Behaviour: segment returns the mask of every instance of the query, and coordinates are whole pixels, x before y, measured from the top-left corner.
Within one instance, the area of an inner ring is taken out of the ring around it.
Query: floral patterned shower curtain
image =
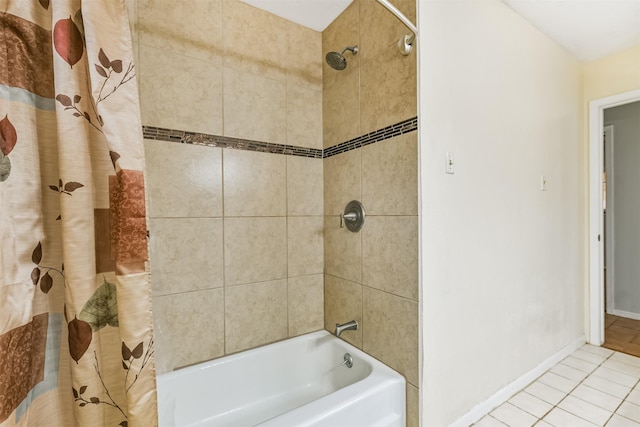
[[[157,426],[156,391],[145,207],[144,162],[138,99],[128,19],[123,0],[0,0],[0,426]]]

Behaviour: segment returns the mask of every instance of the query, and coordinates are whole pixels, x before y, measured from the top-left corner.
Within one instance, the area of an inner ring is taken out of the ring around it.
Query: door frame
[[[605,125],[603,129],[604,141],[604,166],[606,173],[606,213],[604,216],[604,233],[605,251],[603,260],[605,271],[605,292],[606,298],[605,311],[614,315],[615,307],[614,301],[615,291],[615,237],[614,178],[614,169],[615,165],[614,154],[614,137],[615,133],[613,125]]]
[[[589,105],[589,330],[588,339],[589,343],[598,346],[604,344],[604,247],[602,239],[604,228],[602,175],[604,166],[603,158],[604,110],[610,108],[634,102],[640,100],[640,89],[619,94],[591,101]]]

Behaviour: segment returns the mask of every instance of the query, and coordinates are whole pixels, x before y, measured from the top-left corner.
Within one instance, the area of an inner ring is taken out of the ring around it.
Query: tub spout
[[[346,330],[357,330],[358,328],[358,324],[356,320],[353,320],[343,324],[336,324],[336,328],[334,334],[338,337],[340,337],[341,333]]]

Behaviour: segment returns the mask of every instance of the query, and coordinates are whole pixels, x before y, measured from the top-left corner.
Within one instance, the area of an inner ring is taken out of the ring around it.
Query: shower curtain
[[[138,99],[128,18],[123,0],[0,0],[0,426],[157,426],[156,390],[145,206],[144,161]]]

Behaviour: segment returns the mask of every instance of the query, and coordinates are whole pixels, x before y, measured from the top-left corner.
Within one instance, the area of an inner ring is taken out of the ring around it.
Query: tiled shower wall
[[[418,246],[417,131],[324,158],[325,266],[325,327],[330,330],[337,324],[355,319],[362,325],[358,331],[345,331],[344,338],[403,374],[407,380],[408,426],[418,426],[419,365],[418,284]],[[390,13],[374,0],[355,0],[343,14],[323,32],[323,55],[330,51],[340,51],[346,46],[359,45],[359,53],[354,57],[347,51],[348,67],[343,71],[335,71],[325,64],[323,71],[323,112],[324,144],[326,148],[416,116],[416,52],[404,57],[395,45],[398,39],[408,33],[407,29]],[[360,233],[351,233],[345,228],[339,228],[339,214],[352,199],[360,200],[366,209],[366,222]],[[393,0],[396,6],[415,23],[415,0]]]
[[[138,0],[137,25],[141,100],[144,126],[190,131],[335,152],[325,160],[151,140],[145,141],[150,199],[152,273],[159,373],[284,338],[357,318],[361,325],[359,332],[346,331],[343,337],[404,374],[408,381],[409,425],[417,425],[418,378],[417,131],[406,133],[350,151],[336,150],[336,145],[416,116],[416,55],[401,56],[394,43],[408,31],[374,0],[356,0],[322,35],[233,0],[190,1],[189,8],[177,8],[174,1]],[[350,199],[362,200],[368,213],[363,231],[355,234],[339,228],[339,214]],[[325,53],[355,44],[361,48],[344,72],[334,71],[322,62]],[[415,21],[415,6],[411,0],[397,0],[396,5]]]
[[[156,328],[158,372],[164,371],[323,328],[323,159],[308,158],[145,139],[148,172],[153,305]],[[322,95],[321,34],[234,0],[193,1],[180,7],[174,0],[137,0],[137,23],[140,89],[143,124],[148,127],[166,128],[317,149],[322,149]]]

